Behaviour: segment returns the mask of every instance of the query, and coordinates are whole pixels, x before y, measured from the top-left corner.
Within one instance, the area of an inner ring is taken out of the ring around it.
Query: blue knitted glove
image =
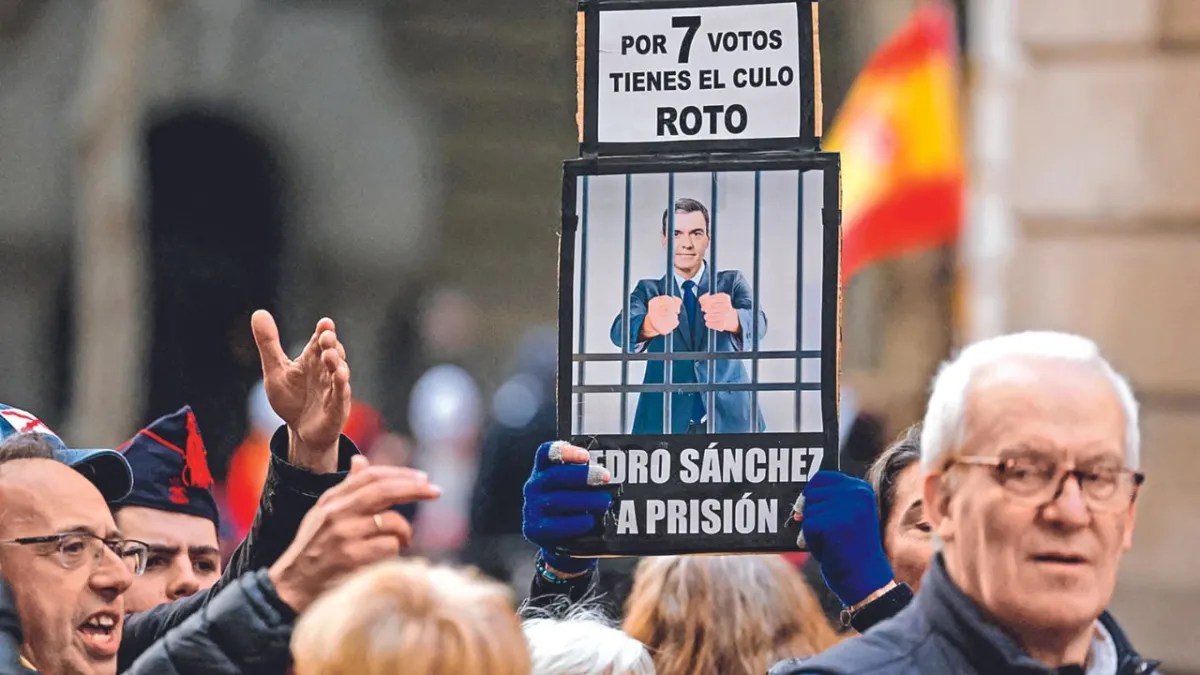
[[[836,471],[822,470],[809,481],[804,493],[801,528],[808,549],[819,563],[825,583],[838,597],[844,606],[849,607],[859,602],[894,579],[893,570],[883,551],[875,494],[869,483]]]
[[[524,487],[523,534],[527,540],[541,547],[541,555],[546,564],[557,570],[568,573],[582,572],[596,566],[596,559],[574,558],[560,552],[555,546],[563,541],[588,534],[597,528],[599,521],[612,504],[612,496],[607,492],[590,486],[606,484],[611,476],[600,466],[584,463],[565,463],[561,453],[565,444],[545,442],[537,449],[532,472]]]

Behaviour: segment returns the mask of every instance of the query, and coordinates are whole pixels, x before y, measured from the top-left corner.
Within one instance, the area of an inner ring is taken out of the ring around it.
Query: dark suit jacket
[[[756,333],[760,341],[768,326],[765,314],[759,309],[757,323],[753,316],[752,288],[740,271],[718,271],[715,293],[728,293],[739,316],[741,335],[717,331],[714,352],[739,352],[752,348]],[[743,433],[765,430],[765,422],[760,409],[756,426],[751,424],[751,395],[749,391],[726,391],[715,393],[714,430],[718,433]],[[640,280],[631,294],[628,345],[631,352],[665,352],[666,336],[659,336],[643,342],[637,342],[651,298],[665,294],[665,278]],[[658,434],[664,432],[662,394],[657,392],[640,393],[632,430],[633,434]],[[697,317],[698,335],[690,334],[691,319],[685,306],[681,311],[679,325],[673,333],[672,351],[708,351],[708,331],[704,328],[703,317]],[[692,419],[695,394],[672,393],[671,427],[668,433],[686,433],[691,425],[700,422]],[[673,360],[672,383],[708,383],[708,361]],[[749,378],[744,361],[733,359],[717,359],[714,371],[714,383],[749,383]],[[664,383],[664,361],[648,361],[644,381],[645,385]],[[610,332],[613,343],[621,347],[622,314],[618,313]],[[710,276],[707,270],[698,281],[697,296],[710,292]],[[672,274],[673,296],[681,297],[682,293]]]

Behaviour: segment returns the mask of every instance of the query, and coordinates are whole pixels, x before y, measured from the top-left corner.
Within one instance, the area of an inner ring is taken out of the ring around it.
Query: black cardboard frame
[[[761,152],[752,154],[694,154],[618,157],[590,157],[565,161],[562,189],[562,228],[559,263],[559,345],[556,396],[557,437],[587,448],[617,449],[635,447],[649,450],[664,448],[677,454],[682,448],[703,447],[715,442],[718,447],[797,447],[823,447],[822,468],[839,468],[838,407],[840,351],[840,155],[826,152]],[[824,178],[822,196],[823,257],[821,359],[821,399],[823,432],[740,434],[612,435],[572,435],[571,405],[574,382],[575,251],[578,225],[577,182],[581,176],[657,173],[731,172],[754,171],[821,171]],[[768,536],[729,535],[675,535],[672,543],[628,536],[615,539],[611,513],[595,534],[564,544],[563,550],[583,556],[660,555],[694,553],[764,553],[796,550],[795,531],[781,527],[777,534]],[[790,506],[798,493],[786,483],[782,488],[765,485],[768,495]],[[711,498],[741,493],[743,487],[724,485],[707,490]],[[630,490],[643,494],[652,487],[643,485]],[[689,497],[707,491],[689,487]]]

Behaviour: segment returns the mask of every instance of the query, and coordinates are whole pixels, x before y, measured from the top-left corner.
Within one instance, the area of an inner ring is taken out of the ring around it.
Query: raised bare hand
[[[258,310],[252,316],[251,323],[262,366],[265,392],[272,409],[288,424],[290,440],[290,458],[294,464],[311,471],[326,473],[336,471],[338,439],[349,416],[351,402],[350,371],[344,347],[338,339],[334,322],[328,318],[322,318],[317,324],[312,336],[299,356],[291,360],[281,347],[279,332],[273,317],[266,310]]]

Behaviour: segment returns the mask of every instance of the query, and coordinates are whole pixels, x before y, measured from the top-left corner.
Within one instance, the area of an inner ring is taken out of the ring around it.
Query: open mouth
[[[77,628],[86,649],[92,657],[105,658],[116,656],[120,641],[121,619],[120,615],[112,612],[102,611],[92,615],[82,624]]]

